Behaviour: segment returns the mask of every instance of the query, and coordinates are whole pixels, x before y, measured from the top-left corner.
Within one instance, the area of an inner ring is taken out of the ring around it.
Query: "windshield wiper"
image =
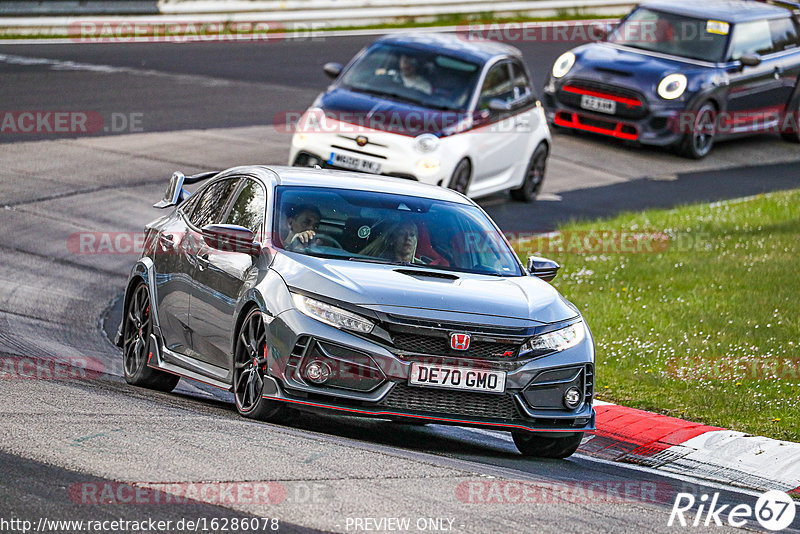
[[[382,91],[368,88],[353,86],[349,86],[350,89],[372,95],[377,96],[389,97],[390,98],[419,105],[425,107],[429,106],[429,104],[423,101],[408,96],[393,92]]]
[[[382,258],[373,258],[369,257],[367,258],[354,256],[347,259],[350,261],[359,261],[368,263],[372,263],[390,265],[419,268],[423,269],[430,268],[429,266],[425,264],[415,263],[400,261],[391,260]]]

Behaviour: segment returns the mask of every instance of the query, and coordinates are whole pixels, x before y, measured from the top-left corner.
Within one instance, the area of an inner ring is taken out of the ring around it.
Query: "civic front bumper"
[[[592,402],[594,375],[592,340],[589,334],[582,344],[559,353],[527,361],[503,362],[457,359],[435,356],[425,357],[425,363],[459,365],[471,368],[502,369],[506,371],[506,391],[501,394],[412,386],[408,382],[412,362],[419,359],[395,354],[386,346],[315,321],[294,310],[289,310],[273,319],[269,325],[270,339],[270,374],[262,392],[264,398],[287,403],[306,411],[335,411],[350,415],[488,428],[509,431],[524,430],[538,432],[582,432],[596,429]],[[304,375],[304,368],[313,360],[325,361],[336,371],[334,383],[314,384]],[[583,402],[573,411],[558,405],[564,390],[572,386],[578,386],[585,395]]]

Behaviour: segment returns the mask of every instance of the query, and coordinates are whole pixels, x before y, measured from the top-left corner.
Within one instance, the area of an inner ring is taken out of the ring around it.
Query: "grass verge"
[[[566,224],[555,238],[516,244],[521,257],[538,253],[560,262],[564,266],[553,284],[582,311],[594,334],[597,348],[597,397],[632,407],[774,438],[800,442],[800,229],[800,189],[723,203],[698,205],[623,215],[606,221]]]
[[[465,26],[473,25],[506,24],[532,22],[552,22],[576,20],[617,19],[625,15],[602,15],[586,13],[581,10],[561,10],[558,15],[547,17],[533,17],[523,14],[510,17],[500,17],[491,12],[472,14],[455,14],[423,18],[408,17],[395,22],[364,25],[325,25],[321,27],[311,27],[307,24],[291,25],[269,24],[267,30],[262,23],[256,30],[248,29],[248,23],[237,23],[222,21],[218,23],[192,24],[191,15],[187,15],[185,23],[176,27],[168,37],[175,39],[194,40],[235,40],[275,34],[294,33],[305,35],[311,34],[315,35],[330,31],[367,30],[382,30]],[[142,23],[143,29],[136,33],[120,31],[117,27],[110,27],[105,35],[101,27],[96,35],[90,35],[96,40],[115,40],[159,38],[166,39],[162,26],[158,24],[159,19],[156,14],[149,22],[150,26],[157,26],[158,33],[147,32],[147,23]],[[0,34],[0,42],[5,39],[59,39],[78,38],[79,36],[61,33],[17,34],[10,32]],[[492,38],[491,28],[482,28]],[[220,23],[224,29],[219,31]]]

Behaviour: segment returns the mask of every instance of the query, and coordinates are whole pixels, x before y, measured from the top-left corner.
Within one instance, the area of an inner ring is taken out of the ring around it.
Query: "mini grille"
[[[435,355],[485,359],[507,360],[512,359],[516,356],[518,346],[513,344],[489,342],[472,340],[467,351],[459,351],[451,349],[449,338],[400,333],[395,333],[393,337],[394,346],[400,351],[429,355]],[[510,351],[512,355],[504,355]]]
[[[519,419],[519,414],[514,399],[508,395],[496,395],[413,387],[398,382],[379,404],[384,407],[415,411],[436,413],[442,415],[456,415],[500,419]]]
[[[639,119],[645,117],[647,114],[644,97],[635,91],[598,82],[584,80],[576,81],[571,81],[567,85],[580,90],[586,90],[608,95],[613,96],[639,100],[643,104],[638,106],[621,103],[617,103],[615,116],[631,119]],[[567,105],[577,108],[581,108],[581,95],[573,92],[565,91],[563,89],[558,92],[558,100]]]

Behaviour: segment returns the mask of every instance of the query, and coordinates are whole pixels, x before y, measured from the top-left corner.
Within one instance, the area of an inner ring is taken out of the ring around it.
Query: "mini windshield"
[[[727,47],[730,24],[721,21],[693,18],[681,15],[642,8],[638,8],[609,36],[609,42],[645,50],[711,62],[717,62],[722,60]]]
[[[278,186],[276,195],[273,241],[277,247],[295,253],[328,258],[375,263],[381,263],[500,276],[522,276],[522,271],[514,253],[484,213],[475,206],[395,194],[331,188]]]
[[[368,49],[342,77],[341,86],[351,90],[380,96],[406,102],[429,108],[448,110],[465,110],[468,106],[481,70],[479,65],[442,54],[392,44],[378,43]]]

